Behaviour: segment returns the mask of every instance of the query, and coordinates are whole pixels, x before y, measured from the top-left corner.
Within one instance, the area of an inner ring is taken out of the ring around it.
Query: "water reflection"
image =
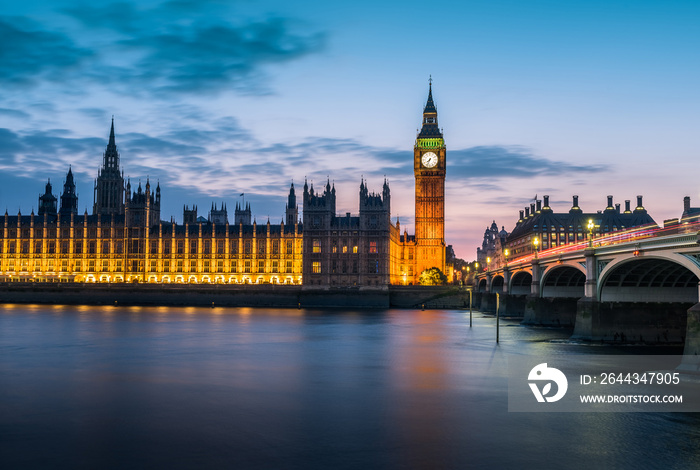
[[[668,468],[697,468],[700,464],[700,421],[696,415],[507,413],[507,357],[519,354],[571,355],[601,353],[601,348],[562,342],[569,334],[566,330],[525,328],[510,320],[502,323],[500,345],[495,344],[494,319],[475,312],[473,329],[464,311],[336,311],[281,309],[78,307],[33,305],[0,307],[0,453],[9,468],[142,467],[311,468],[506,468],[656,468],[661,461]]]

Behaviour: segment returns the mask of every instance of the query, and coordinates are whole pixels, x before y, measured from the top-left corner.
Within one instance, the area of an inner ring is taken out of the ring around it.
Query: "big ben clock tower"
[[[432,95],[432,78],[429,82],[429,92],[427,102],[424,109],[422,127],[416,139],[414,150],[415,200],[416,277],[420,275],[423,271],[432,267],[438,267],[444,274],[445,270],[444,209],[445,178],[446,172],[446,149],[443,136],[438,126],[437,112]]]

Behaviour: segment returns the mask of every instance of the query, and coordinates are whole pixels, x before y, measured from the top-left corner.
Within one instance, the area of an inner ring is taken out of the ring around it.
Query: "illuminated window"
[[[370,241],[369,248],[369,252],[370,254],[374,254],[378,253],[377,246],[377,242],[375,241]]]
[[[196,240],[192,240],[191,242],[190,240],[190,253],[192,254],[196,254],[197,252],[197,242]]]
[[[251,261],[247,260],[246,259],[244,266],[244,272],[246,273],[250,273],[251,271]]]
[[[271,268],[273,273],[278,273],[279,269],[279,263],[277,260],[273,260],[272,263],[272,268]]]
[[[291,240],[286,242],[286,250],[287,254],[292,254],[293,252],[293,243]]]
[[[274,255],[278,255],[279,253],[279,242],[278,240],[274,240],[272,244],[272,254]]]
[[[312,242],[313,246],[312,251],[314,253],[321,253],[321,243],[320,239],[313,239]]]
[[[353,247],[353,253],[356,254],[358,253],[358,246],[356,245],[354,246]]]
[[[247,255],[251,254],[251,250],[252,250],[251,246],[251,242],[250,240],[246,240],[244,243],[244,253]]]
[[[317,261],[314,261],[312,264],[312,272],[317,274],[320,273],[321,273],[321,262]]]

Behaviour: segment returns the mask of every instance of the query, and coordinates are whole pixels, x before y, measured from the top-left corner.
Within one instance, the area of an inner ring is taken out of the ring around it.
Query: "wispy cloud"
[[[95,59],[94,52],[86,48],[78,46],[70,37],[63,33],[46,29],[40,24],[24,18],[0,16],[0,70],[0,83],[6,87],[13,86],[29,86],[39,84],[43,79],[58,82],[64,81],[67,75],[87,65],[90,59]]]
[[[234,119],[227,118],[194,126],[170,129],[158,134],[139,132],[117,133],[117,144],[122,156],[121,162],[127,174],[135,178],[149,176],[158,178],[165,185],[217,197],[244,191],[250,194],[263,194],[293,179],[300,181],[305,177],[318,184],[329,178],[338,182],[357,182],[361,176],[377,179],[389,174],[391,181],[401,185],[410,184],[413,177],[412,152],[372,146],[353,139],[309,138],[296,142],[280,142],[263,146]],[[21,131],[0,128],[0,166],[24,176],[35,176],[42,181],[50,171],[63,171],[71,163],[76,173],[93,176],[106,143],[106,138],[76,137],[67,130]],[[450,187],[493,188],[494,183],[516,177],[563,176],[604,171],[604,166],[578,166],[537,156],[525,147],[491,146],[452,150],[448,154],[448,182]],[[377,169],[377,161],[390,163]],[[490,202],[501,204],[501,200],[497,198]]]
[[[85,5],[61,10],[82,25],[65,33],[54,26],[22,18],[0,16],[0,84],[7,86],[31,86],[50,81],[65,93],[80,93],[81,85],[104,86],[113,91],[128,91],[130,95],[169,96],[176,94],[213,94],[233,90],[250,94],[268,94],[267,66],[294,61],[323,50],[327,34],[301,25],[293,18],[275,16],[253,20],[241,20],[235,23],[221,19],[224,15],[199,15],[190,2],[168,2],[152,8],[138,8],[132,3],[120,2],[98,6]]]
[[[571,175],[583,173],[596,173],[604,171],[609,168],[604,165],[575,165],[566,162],[550,160],[533,154],[531,149],[523,146],[479,146],[466,149],[449,151],[450,174],[462,178],[522,177]]]

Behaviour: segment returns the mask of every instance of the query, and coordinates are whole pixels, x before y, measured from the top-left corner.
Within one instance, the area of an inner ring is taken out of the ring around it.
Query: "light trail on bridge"
[[[676,234],[691,233],[700,231],[700,221],[691,223],[684,223],[682,222],[668,227],[659,227],[654,224],[650,224],[623,231],[619,231],[603,235],[592,239],[593,247],[599,247],[627,243],[650,238]],[[589,246],[590,240],[584,240],[555,247],[533,253],[520,257],[508,260],[508,264],[518,264],[530,262],[536,257],[548,257],[554,255],[574,252],[583,250]],[[489,267],[484,267],[483,272],[487,272]]]

